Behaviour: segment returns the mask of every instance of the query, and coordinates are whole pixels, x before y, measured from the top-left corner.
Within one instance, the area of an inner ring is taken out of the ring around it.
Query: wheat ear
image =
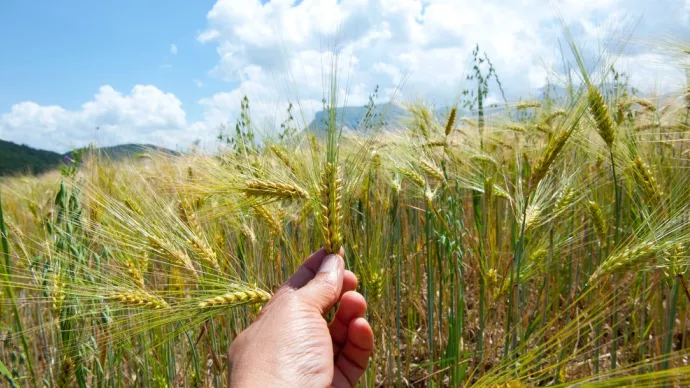
[[[451,109],[445,129],[445,136],[449,136],[453,129],[454,122],[456,117],[457,110],[455,107]]]
[[[321,205],[322,231],[324,239],[324,248],[326,252],[330,254],[338,251],[342,244],[341,225],[343,216],[341,202],[342,178],[340,178],[340,168],[332,163],[327,163],[322,174],[320,187],[321,195]]]
[[[290,158],[287,154],[283,149],[276,145],[272,145],[271,144],[270,149],[276,157],[282,161],[284,165],[294,173],[296,172],[296,170]]]
[[[111,300],[117,301],[123,305],[132,306],[156,310],[167,308],[168,304],[162,299],[142,291],[134,290],[128,290],[130,291],[117,292],[113,293],[110,297]]]
[[[663,194],[652,172],[646,163],[639,157],[633,161],[632,168],[636,172],[636,176],[640,182],[645,192],[650,199],[657,198],[661,198]]]
[[[260,205],[256,205],[252,207],[256,215],[268,226],[270,231],[273,236],[280,236],[282,232],[282,226],[280,222],[277,217],[272,214],[265,206]]]
[[[198,307],[203,308],[210,307],[233,306],[247,304],[265,303],[272,297],[268,292],[261,290],[249,290],[247,291],[243,291],[229,292],[215,297],[209,298],[199,303]]]
[[[530,177],[529,186],[530,190],[533,190],[538,184],[547,174],[551,166],[564,147],[573,130],[561,131],[558,135],[553,137],[547,146],[545,152],[535,165]]]
[[[608,108],[605,104],[602,96],[597,88],[591,85],[588,87],[588,103],[591,113],[594,118],[598,132],[609,148],[613,148],[613,143],[615,139],[615,134],[612,120],[610,116]]]
[[[286,184],[260,180],[248,181],[243,190],[247,196],[260,197],[275,199],[299,199],[297,198],[305,199],[309,198],[307,191],[295,185]]]
[[[421,189],[425,189],[426,185],[423,177],[416,172],[410,169],[401,167],[397,169],[399,173]]]
[[[602,246],[606,246],[606,239],[608,231],[608,227],[605,218],[601,209],[597,203],[592,201],[588,201],[587,207],[589,211],[594,227],[595,231],[600,242]]]
[[[442,170],[438,167],[430,160],[423,158],[420,161],[420,166],[423,171],[429,176],[440,181],[446,181]]]

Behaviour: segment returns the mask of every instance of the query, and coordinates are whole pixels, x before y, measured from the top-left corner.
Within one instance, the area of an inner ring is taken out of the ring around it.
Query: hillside
[[[72,156],[72,151],[62,154],[51,151],[37,149],[24,145],[17,144],[9,141],[0,140],[0,176],[14,175],[19,174],[38,174],[49,171],[59,166],[66,156]],[[152,151],[175,155],[180,153],[168,149],[145,144],[125,144],[121,145],[98,148],[99,155],[113,160],[117,160],[135,157],[140,154]]]
[[[63,157],[61,154],[50,151],[35,149],[25,145],[21,145],[6,141],[0,139],[0,176],[27,173],[39,174],[50,170],[59,165]]]
[[[101,147],[96,149],[101,157],[106,157],[112,160],[119,160],[125,158],[135,157],[140,154],[153,151],[173,155],[180,154],[176,151],[173,151],[168,149],[147,144],[129,144],[124,144],[106,147]],[[65,155],[71,155],[70,151]]]

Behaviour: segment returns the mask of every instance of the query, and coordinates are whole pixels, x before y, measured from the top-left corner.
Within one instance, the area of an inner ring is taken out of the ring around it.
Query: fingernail
[[[330,254],[324,258],[318,270],[318,272],[331,272],[335,270],[337,265],[338,260],[338,256],[333,254]]]

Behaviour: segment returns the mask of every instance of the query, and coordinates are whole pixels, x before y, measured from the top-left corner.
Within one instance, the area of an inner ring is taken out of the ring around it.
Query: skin
[[[288,281],[282,285],[255,321],[234,340],[229,350],[229,379],[231,387],[326,387],[345,388],[354,387],[366,368],[374,347],[373,331],[364,317],[366,302],[362,295],[356,292],[357,278],[352,272],[345,270],[342,248],[338,255],[328,255],[321,249],[309,257]],[[322,317],[339,302],[339,306],[333,320],[330,324]]]

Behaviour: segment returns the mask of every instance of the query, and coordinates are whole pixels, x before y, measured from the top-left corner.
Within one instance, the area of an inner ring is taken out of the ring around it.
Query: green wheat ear
[[[321,197],[321,204],[322,232],[324,240],[324,248],[327,253],[336,253],[342,245],[341,223],[343,218],[341,201],[342,179],[340,176],[340,168],[332,163],[327,163],[322,174],[320,187]]]

